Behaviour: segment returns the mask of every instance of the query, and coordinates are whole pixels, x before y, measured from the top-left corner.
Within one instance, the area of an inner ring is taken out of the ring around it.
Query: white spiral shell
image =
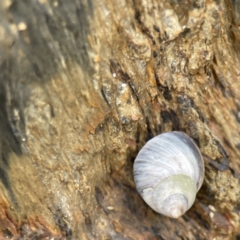
[[[141,149],[136,158],[134,164],[134,180],[138,191],[146,203],[157,212],[170,217],[177,218],[185,213],[192,205],[195,199],[197,191],[199,190],[202,184],[204,176],[204,163],[200,152],[198,148],[192,140],[187,135],[182,132],[167,132],[159,135],[147,142],[145,146]]]

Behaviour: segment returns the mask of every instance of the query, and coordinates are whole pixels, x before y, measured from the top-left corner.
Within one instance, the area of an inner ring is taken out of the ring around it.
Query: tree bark
[[[239,61],[240,13],[240,0],[193,0],[185,1],[161,0],[134,0],[130,1],[104,0],[49,1],[45,0],[3,0],[0,4],[0,178],[0,239],[144,239],[240,239],[240,192],[239,188],[240,162],[240,65]],[[156,213],[145,204],[137,192],[133,180],[132,165],[137,153],[147,140],[160,133],[174,130],[183,131],[195,141],[204,157],[206,172],[203,186],[198,193],[194,206],[181,218],[173,220]]]

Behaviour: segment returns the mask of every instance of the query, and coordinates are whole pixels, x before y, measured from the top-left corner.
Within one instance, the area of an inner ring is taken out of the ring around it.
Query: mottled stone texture
[[[119,239],[146,240],[162,239],[166,240],[189,239],[240,239],[240,189],[239,185],[240,167],[240,23],[239,0],[131,0],[0,0],[0,195],[0,239]],[[168,219],[156,213],[145,204],[136,191],[133,181],[132,166],[137,152],[146,141],[159,133],[172,130],[183,131],[193,138],[203,154],[206,167],[206,177],[193,207],[182,217],[177,220]]]

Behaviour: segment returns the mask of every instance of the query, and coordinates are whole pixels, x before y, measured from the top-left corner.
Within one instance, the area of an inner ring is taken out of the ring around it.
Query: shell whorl
[[[138,191],[148,205],[156,211],[170,217],[176,218],[185,213],[192,205],[195,199],[196,194],[202,184],[204,175],[204,163],[199,150],[193,141],[185,134],[181,132],[167,132],[159,135],[148,141],[138,154],[134,163],[134,180]]]

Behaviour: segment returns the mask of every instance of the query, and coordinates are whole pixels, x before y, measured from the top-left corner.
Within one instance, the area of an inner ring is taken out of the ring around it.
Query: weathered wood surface
[[[0,4],[0,132],[1,139],[0,172],[0,239],[7,239],[159,239],[240,239],[240,192],[239,187],[240,165],[240,66],[239,62],[240,16],[239,0],[178,1],[136,0],[129,1],[101,0],[50,1],[46,0],[3,0]],[[173,220],[159,215],[146,206],[137,193],[133,182],[132,165],[137,152],[148,139],[157,134],[173,130],[182,130],[194,139],[203,154],[206,165],[206,178],[193,207],[181,219]]]

